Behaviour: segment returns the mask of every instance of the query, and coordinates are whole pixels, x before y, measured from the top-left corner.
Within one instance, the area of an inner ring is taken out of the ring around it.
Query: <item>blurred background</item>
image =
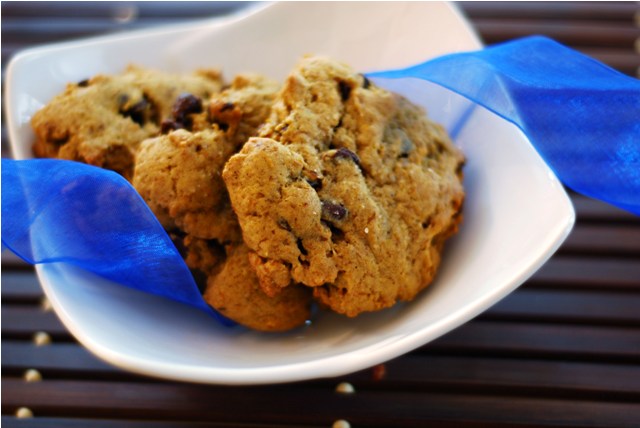
[[[626,74],[637,77],[640,69],[640,8],[637,2],[560,2],[457,2],[458,6],[474,25],[485,44],[491,44],[532,34],[545,35],[595,58]],[[227,14],[249,6],[251,2],[54,2],[3,1],[1,5],[2,65],[2,82],[6,66],[12,55],[21,50],[42,44],[179,22]],[[9,156],[6,130],[2,128],[2,157]]]
[[[640,218],[600,202],[569,192],[577,213],[576,227],[557,253],[524,285],[482,315],[441,338],[393,361],[338,379],[323,379],[287,385],[241,388],[189,385],[155,380],[124,372],[100,361],[81,348],[57,318],[42,291],[32,268],[5,251],[2,255],[2,421],[6,426],[31,427],[167,428],[212,426],[259,427],[346,427],[353,426],[480,427],[584,426],[637,427],[640,415]],[[636,2],[461,2],[456,4],[471,22],[486,45],[534,34],[545,35],[601,61],[626,75],[640,78],[640,3]],[[2,80],[4,86],[6,66],[14,53],[43,44],[224,15],[251,5],[245,2],[1,2]],[[11,157],[3,116],[2,157]],[[357,393],[334,393],[335,384],[357,388]],[[161,424],[151,421],[158,413],[170,420]]]

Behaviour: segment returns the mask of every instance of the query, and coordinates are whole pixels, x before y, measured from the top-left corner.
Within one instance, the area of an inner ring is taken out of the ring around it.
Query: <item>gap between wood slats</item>
[[[492,18],[509,19],[525,16],[531,19],[543,19],[548,21],[561,20],[571,20],[576,21],[583,20],[606,21],[629,21],[638,8],[636,3],[631,1],[623,2],[587,2],[583,1],[575,2],[560,1],[528,2],[503,2],[489,1],[475,2],[464,1],[457,3],[471,19],[488,17]]]
[[[267,387],[254,389],[244,388],[222,389],[196,385],[57,381],[46,381],[32,383],[9,379],[2,382],[2,413],[13,413],[19,406],[27,406],[37,415],[52,417],[95,417],[145,419],[151,414],[161,420],[216,421],[232,423],[261,423],[322,424],[328,426],[338,419],[346,419],[355,426],[387,427],[392,426],[419,426],[432,421],[456,422],[463,426],[465,421],[473,421],[471,427],[482,423],[494,426],[603,426],[633,427],[640,418],[640,407],[633,403],[620,403],[464,394],[390,392],[384,391],[364,391],[349,395],[337,394],[331,389],[320,390],[302,385],[297,388]]]
[[[509,393],[520,395],[550,397],[608,399],[618,401],[640,400],[640,366],[634,366],[567,362],[559,361],[513,360],[508,359],[422,355],[407,355],[385,363],[386,374],[382,380],[376,380],[369,369],[331,379],[324,379],[304,382],[322,388],[334,386],[339,382],[348,381],[358,390],[375,389],[413,391],[435,391],[489,393]],[[46,380],[69,379],[149,382],[149,378],[125,372],[104,363],[78,345],[58,344],[42,347],[17,342],[5,341],[2,348],[2,366],[3,376],[19,376],[30,368],[38,370]]]

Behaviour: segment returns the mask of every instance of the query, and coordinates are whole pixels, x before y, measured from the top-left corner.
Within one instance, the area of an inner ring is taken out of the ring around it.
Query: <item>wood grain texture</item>
[[[79,345],[51,311],[42,306],[43,294],[32,267],[5,251],[2,255],[2,424],[7,427],[34,428],[68,427],[74,428],[281,427],[297,428],[328,427],[341,418],[358,427],[637,427],[640,420],[640,295],[640,218],[607,204],[569,192],[578,216],[575,228],[556,254],[519,289],[473,320],[421,348],[379,366],[340,377],[280,385],[245,387],[188,384],[149,378],[108,365]],[[476,27],[486,43],[496,43],[531,34],[546,34],[627,74],[634,76],[640,66],[640,56],[633,46],[640,37],[640,31],[634,20],[640,9],[637,2],[463,2],[458,5]],[[2,2],[2,77],[10,57],[22,49],[46,43],[198,19],[229,13],[247,5],[228,2]],[[35,346],[32,336],[42,330],[53,338],[49,345]],[[353,384],[356,393],[347,395],[334,392],[337,384],[344,381]],[[42,382],[26,382],[22,377],[28,369],[39,370]],[[18,407],[28,407],[36,417],[18,420],[14,415]],[[8,137],[2,128],[2,157],[9,157]]]

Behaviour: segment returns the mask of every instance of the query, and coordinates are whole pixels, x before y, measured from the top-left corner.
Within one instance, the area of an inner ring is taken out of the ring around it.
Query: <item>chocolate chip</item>
[[[317,191],[321,189],[322,189],[323,182],[322,181],[323,177],[315,171],[313,170],[309,170],[305,169],[303,172],[305,179],[310,186]]]
[[[166,119],[162,121],[160,126],[162,134],[166,134],[174,130],[184,128],[183,124],[175,121],[171,119]]]
[[[324,200],[321,203],[322,212],[321,214],[321,218],[328,221],[332,221],[341,220],[345,218],[348,213],[348,209],[342,204]]]
[[[195,113],[199,113],[203,111],[202,102],[200,98],[196,96],[191,94],[186,93],[180,95],[176,100],[173,105],[172,114],[176,121],[184,123],[187,115]]]
[[[337,149],[334,155],[334,158],[339,159],[347,159],[353,161],[356,165],[361,166],[359,157],[353,152],[348,149],[342,147]]]
[[[145,96],[139,101],[129,106],[129,96],[125,94],[121,94],[118,99],[119,107],[119,113],[125,117],[129,118],[134,122],[141,126],[143,126],[147,120],[152,119],[153,112],[151,104]]]
[[[81,87],[85,87],[89,86],[90,79],[83,79],[77,83],[77,86]]]
[[[318,191],[322,189],[322,186],[323,184],[321,179],[316,179],[318,180],[312,180],[314,181],[307,180],[308,184],[315,190]]]
[[[225,102],[222,107],[221,107],[219,111],[222,112],[233,109],[234,108],[234,104],[230,102]]]
[[[338,81],[338,86],[342,101],[347,101],[350,95],[351,91],[351,87],[348,83],[343,81]]]

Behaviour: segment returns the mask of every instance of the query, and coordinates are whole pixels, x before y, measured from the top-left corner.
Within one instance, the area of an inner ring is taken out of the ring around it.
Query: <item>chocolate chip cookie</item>
[[[204,294],[205,300],[223,315],[247,327],[262,331],[283,331],[301,325],[310,317],[311,291],[302,286],[292,287],[275,297],[268,296],[261,288],[248,257],[248,249],[244,243],[221,176],[224,164],[263,123],[270,114],[271,106],[280,86],[259,75],[241,75],[236,77],[228,88],[212,96],[202,107],[192,96],[182,97],[176,101],[170,118],[164,121],[161,129],[165,134],[143,141],[137,154],[133,182],[134,186],[166,229],[170,231],[186,262]]]
[[[215,239],[222,244],[242,242],[241,233],[229,201],[225,185],[221,176],[224,164],[258,128],[270,114],[271,106],[279,88],[278,84],[262,76],[239,75],[232,82],[230,86],[220,93],[213,94],[204,105],[192,95],[181,96],[174,104],[170,119],[164,120],[162,131],[168,133],[143,141],[137,154],[133,182],[134,186],[166,229],[178,229],[187,234],[202,239]]]
[[[411,300],[434,279],[445,240],[458,230],[464,196],[462,181],[463,155],[452,143],[443,128],[430,121],[423,110],[401,97],[376,86],[365,77],[354,72],[347,66],[323,57],[306,57],[289,76],[258,139],[253,137],[225,165],[223,176],[246,243],[251,252],[248,256],[265,293],[275,296],[298,283],[312,288],[315,299],[332,310],[351,316],[392,306],[397,300]]]
[[[79,161],[113,170],[130,179],[132,172],[135,152],[140,142],[147,138],[158,134],[160,124],[165,118],[170,117],[176,100],[181,94],[186,93],[202,99],[208,99],[212,94],[220,91],[222,84],[220,73],[214,70],[204,70],[184,75],[172,74],[131,66],[119,75],[99,75],[67,86],[65,91],[33,115],[31,124],[36,136],[33,153],[38,157],[52,157]]]

